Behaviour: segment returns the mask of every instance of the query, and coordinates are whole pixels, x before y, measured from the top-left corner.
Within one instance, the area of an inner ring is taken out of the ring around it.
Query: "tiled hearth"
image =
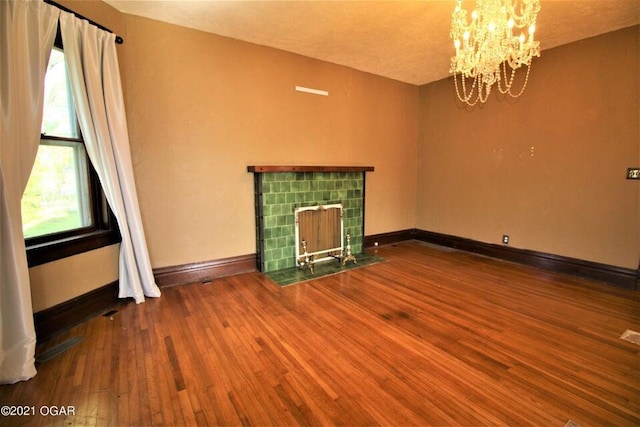
[[[294,209],[297,207],[343,203],[344,234],[350,233],[352,252],[356,254],[361,253],[363,249],[364,221],[365,173],[373,171],[373,167],[288,166],[249,166],[248,170],[254,174],[256,229],[257,267],[261,272],[271,272],[295,267]]]

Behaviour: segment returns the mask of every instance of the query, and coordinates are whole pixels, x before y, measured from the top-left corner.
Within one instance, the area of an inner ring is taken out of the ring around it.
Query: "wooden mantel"
[[[262,165],[258,166],[254,165],[255,166],[248,166],[248,172],[259,173],[290,172],[296,172],[300,173],[309,172],[370,172],[374,171],[374,166],[266,166]]]

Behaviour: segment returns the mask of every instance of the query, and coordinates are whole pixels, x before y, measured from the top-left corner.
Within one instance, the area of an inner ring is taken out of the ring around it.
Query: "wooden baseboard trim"
[[[406,230],[377,234],[364,237],[364,248],[373,248],[377,246],[382,246],[397,243],[404,241],[410,240],[414,240],[415,238],[416,229],[406,229]]]
[[[161,287],[172,286],[197,282],[204,282],[212,280],[216,278],[238,274],[247,272],[256,271],[256,254],[250,254],[222,259],[182,265],[158,268],[153,270],[156,282]]]
[[[395,232],[365,236],[365,248],[372,248],[377,240],[379,245],[396,243],[408,240],[416,240],[478,254],[560,273],[568,274],[596,281],[602,282],[627,289],[640,291],[640,270],[630,269],[546,253],[481,242],[465,238],[417,229],[411,229]]]
[[[47,309],[38,312],[34,314],[34,321],[37,339],[38,342],[43,342],[66,330],[102,313],[120,304],[128,302],[118,298],[118,280],[111,283]]]

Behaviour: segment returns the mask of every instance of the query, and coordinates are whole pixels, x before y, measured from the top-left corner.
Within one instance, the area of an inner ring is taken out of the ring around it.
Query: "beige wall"
[[[639,60],[638,26],[542,52],[542,56],[534,62],[529,83],[523,96],[515,102],[497,101],[494,95],[483,107],[467,111],[456,105],[452,79],[447,79],[421,87],[420,137],[418,147],[418,167],[417,228],[498,244],[503,234],[510,234],[512,246],[635,269],[640,258],[640,187],[638,181],[625,180],[626,168],[640,165]]]
[[[247,166],[256,164],[373,165],[376,171],[367,175],[366,216],[366,234],[372,234],[410,228],[415,224],[415,187],[419,94],[417,87],[328,63],[277,50],[134,16],[126,16],[127,36],[123,51],[126,59],[127,110],[135,173],[151,259],[155,268],[255,253],[255,233],[253,175],[247,172]],[[328,97],[295,92],[296,84],[329,91]]]
[[[118,279],[118,265],[119,245],[112,245],[31,268],[30,273],[33,310],[37,312],[84,294],[107,284],[112,283]]]

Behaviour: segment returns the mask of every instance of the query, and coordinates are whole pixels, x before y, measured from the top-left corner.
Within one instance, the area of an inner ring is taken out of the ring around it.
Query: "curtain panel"
[[[22,228],[21,199],[37,154],[43,111],[45,75],[56,32],[59,10],[42,2],[0,1],[0,383],[9,384],[28,379],[36,375],[34,355],[36,342],[25,243]]]
[[[114,34],[102,30],[66,12],[61,12],[60,23],[65,54],[76,111],[88,154],[97,173],[109,204],[118,222],[122,238],[119,261],[119,298],[133,297],[137,304],[143,302],[145,296],[160,297],[160,291],[154,280],[143,230],[137,197],[130,152],[128,134]]]

